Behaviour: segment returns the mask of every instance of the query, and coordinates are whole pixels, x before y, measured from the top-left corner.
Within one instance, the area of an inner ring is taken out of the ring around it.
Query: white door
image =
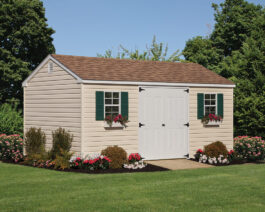
[[[188,93],[183,88],[145,87],[141,87],[141,90],[139,94],[139,152],[144,158],[149,160],[156,159],[184,158],[188,153],[188,126],[184,125],[188,123]]]

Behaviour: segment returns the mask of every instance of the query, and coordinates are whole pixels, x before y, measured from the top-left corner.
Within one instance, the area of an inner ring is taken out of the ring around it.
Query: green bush
[[[0,134],[0,160],[7,161],[12,161],[16,163],[22,161],[24,157],[23,156],[23,139],[18,135],[10,135],[8,136],[4,134]]]
[[[42,128],[37,129],[35,128],[31,128],[26,132],[25,137],[25,144],[26,154],[28,155],[32,154],[36,154],[44,152],[45,150],[46,137],[44,132],[40,129]]]
[[[52,159],[55,159],[57,155],[60,155],[63,151],[69,152],[71,148],[73,139],[73,135],[72,135],[64,130],[66,129],[60,128],[55,131],[52,132],[53,144],[50,154],[51,154]]]
[[[102,150],[101,155],[107,156],[111,161],[110,164],[110,168],[115,169],[122,168],[123,166],[127,161],[127,155],[126,151],[122,148],[115,145],[116,146],[112,146],[105,148],[107,149]]]
[[[222,142],[218,141],[214,142],[208,145],[204,146],[204,154],[209,157],[216,157],[216,158],[220,156],[220,155],[224,155],[222,156],[227,157],[228,153],[228,151],[226,147]]]
[[[239,136],[234,138],[234,148],[236,157],[239,158],[245,159],[249,161],[264,160],[265,158],[265,141],[260,137],[256,136],[256,137],[243,136]]]
[[[0,134],[8,134],[6,135],[19,134],[21,137],[23,134],[23,124],[22,111],[18,109],[17,104],[18,103],[11,103],[9,104],[5,103],[0,106]]]

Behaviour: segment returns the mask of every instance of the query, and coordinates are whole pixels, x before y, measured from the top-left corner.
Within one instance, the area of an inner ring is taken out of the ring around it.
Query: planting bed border
[[[128,169],[124,168],[116,169],[104,169],[106,170],[101,169],[92,171],[87,169],[73,169],[73,168],[61,170],[60,169],[48,168],[35,167],[30,165],[26,165],[21,163],[15,163],[11,161],[1,161],[4,163],[10,163],[12,164],[26,166],[36,168],[52,170],[56,171],[71,172],[79,173],[94,174],[105,174],[124,173],[131,173],[148,172],[167,171],[169,171],[169,169],[155,165],[147,164],[147,166],[141,169]]]

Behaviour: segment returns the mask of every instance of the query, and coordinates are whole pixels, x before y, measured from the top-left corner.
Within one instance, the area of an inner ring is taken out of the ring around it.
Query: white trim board
[[[83,80],[72,71],[66,67],[61,63],[50,55],[48,55],[39,65],[22,83],[22,87],[26,87],[28,82],[42,67],[48,60],[51,60],[71,75],[75,78],[77,79],[77,83],[90,84],[104,84],[123,85],[127,85],[148,86],[157,86],[184,87],[204,87],[225,88],[234,88],[235,86],[236,85],[226,84],[209,84],[189,83],[177,83],[157,82],[147,82],[127,81],[118,81],[98,80]]]
[[[161,86],[186,87],[204,87],[229,88],[234,88],[235,86],[236,85],[224,84],[207,84],[189,83],[175,83],[157,82],[144,82],[126,81],[110,81],[92,80],[82,80],[81,83],[88,84],[105,84],[124,85],[129,85],[148,86]]]

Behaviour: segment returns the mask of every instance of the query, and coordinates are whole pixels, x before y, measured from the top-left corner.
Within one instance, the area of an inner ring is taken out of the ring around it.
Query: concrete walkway
[[[213,166],[206,164],[196,162],[191,160],[185,159],[172,159],[168,160],[158,160],[146,161],[147,163],[158,166],[166,168],[172,170],[190,169],[205,168],[209,168],[213,167]]]

